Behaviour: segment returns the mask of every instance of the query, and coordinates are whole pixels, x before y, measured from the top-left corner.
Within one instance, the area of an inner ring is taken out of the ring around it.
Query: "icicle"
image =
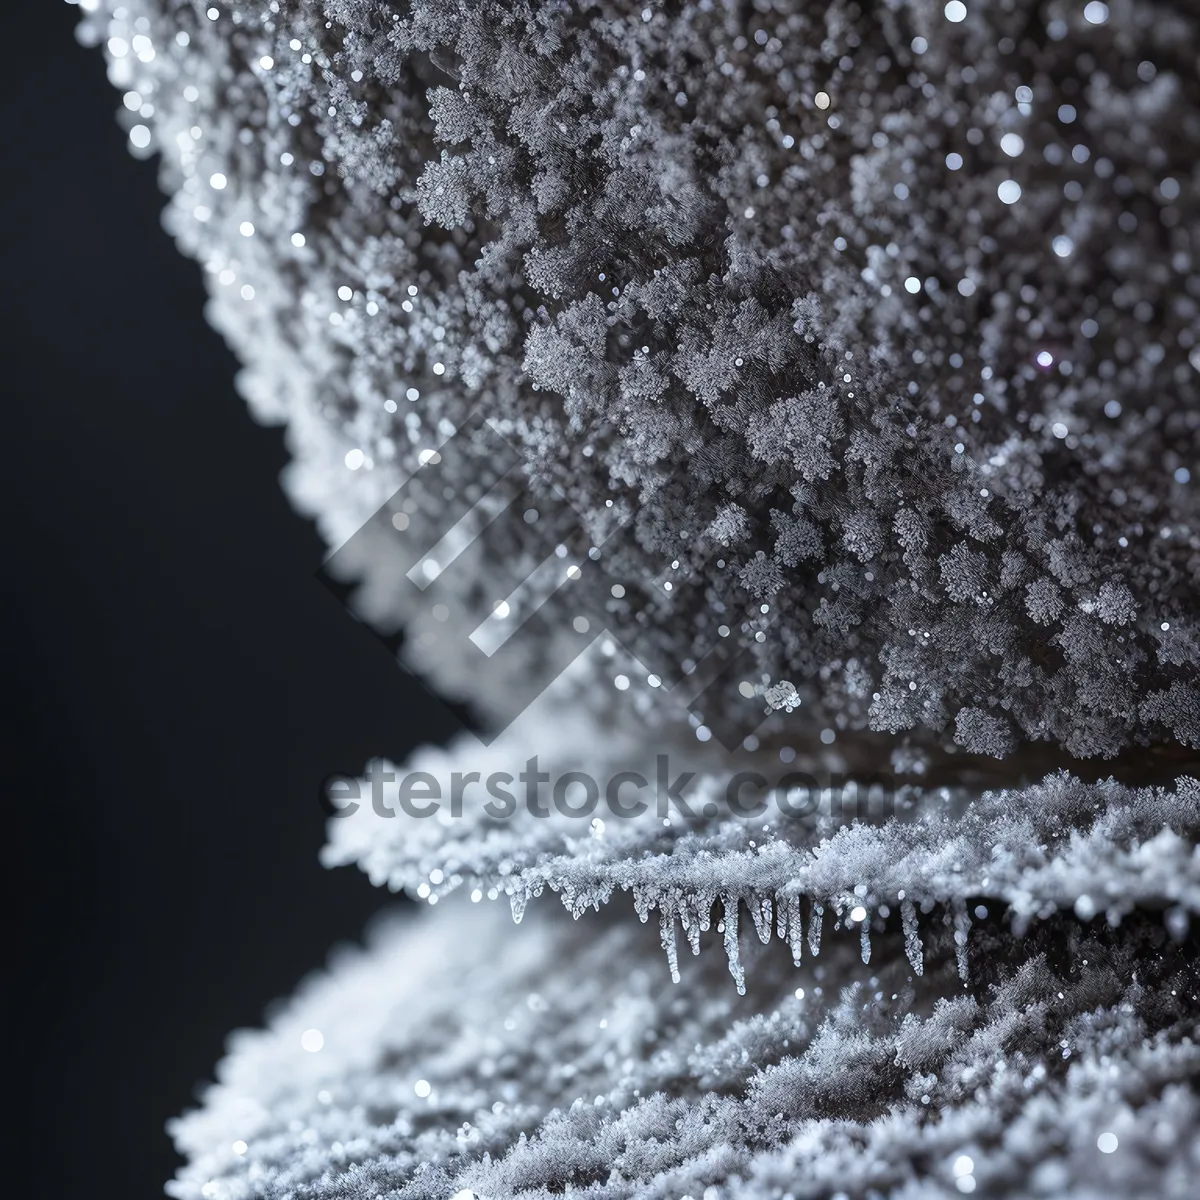
[[[698,955],[700,951],[700,927],[698,914],[693,913],[691,907],[686,900],[680,904],[680,920],[683,927],[693,955]]]
[[[661,909],[660,918],[660,924],[662,945],[667,955],[671,975],[673,982],[678,983],[680,979],[674,923],[674,914],[670,906],[664,903]]]
[[[769,896],[758,897],[752,896],[748,902],[748,907],[758,935],[760,940],[763,944],[768,944],[771,939],[772,911],[772,902]]]
[[[799,966],[802,956],[802,940],[803,936],[800,897],[797,893],[788,897],[787,904],[788,939],[790,944],[794,965]]]
[[[786,939],[788,928],[788,915],[789,911],[787,898],[777,893],[775,898],[776,920],[776,935],[781,941]]]
[[[871,955],[870,932],[870,914],[861,922],[860,933],[860,940],[862,960],[864,964],[869,964]]]
[[[745,981],[744,972],[739,957],[738,932],[738,897],[727,895],[724,899],[724,944],[729,964],[730,972],[734,979],[739,993],[745,995]]]
[[[970,916],[964,903],[960,900],[955,900],[952,905],[955,930],[954,936],[958,974],[960,978],[964,983],[968,982],[968,960],[967,955],[968,935],[971,924]]]
[[[919,976],[923,976],[923,948],[914,903],[905,897],[901,902],[901,914],[906,954],[915,974]]]
[[[823,915],[824,911],[823,905],[814,901],[810,921],[808,933],[808,944],[810,953],[815,957],[819,956]]]
[[[522,920],[529,897],[527,891],[509,893],[510,903],[514,922],[519,924]]]

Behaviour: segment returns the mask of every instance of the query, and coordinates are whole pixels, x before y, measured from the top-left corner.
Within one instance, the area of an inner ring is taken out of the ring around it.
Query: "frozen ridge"
[[[567,1194],[611,1198],[683,1195],[771,1200],[834,1195],[956,1196],[965,1167],[985,1195],[1108,1197],[1155,1180],[1156,1196],[1190,1198],[1200,1160],[1196,1091],[1200,1061],[1187,994],[1197,987],[1195,956],[1166,944],[1147,973],[1136,952],[1160,941],[1161,927],[1069,932],[1059,919],[1032,933],[1029,957],[1013,970],[984,964],[976,995],[962,995],[947,937],[935,938],[927,976],[914,989],[901,956],[884,969],[863,967],[850,945],[832,947],[797,974],[788,956],[760,946],[746,956],[751,987],[743,998],[721,981],[711,954],[685,964],[683,987],[673,988],[652,965],[654,937],[636,923],[589,915],[581,926],[549,911],[529,915],[518,938],[505,933],[503,911],[458,899],[376,935],[369,952],[346,951],[261,1031],[237,1035],[201,1108],[173,1123],[174,1137],[189,1161],[168,1189],[177,1200],[326,1200],[384,1196],[396,1200],[446,1200],[461,1195],[547,1200]],[[1067,932],[1076,954],[1065,977],[1049,966],[1053,942]],[[975,933],[983,961],[1004,932],[996,924]],[[1100,1153],[1097,1140],[1116,1137],[1117,1154]],[[507,947],[498,960],[485,952],[491,940]],[[1150,989],[1164,999],[1146,1007]]]
[[[677,929],[696,954],[717,913],[723,913],[731,970],[742,987],[736,932],[740,905],[761,941],[784,937],[800,962],[806,923],[812,927],[811,953],[818,954],[822,911],[828,925],[855,927],[868,955],[870,929],[901,911],[914,967],[920,969],[920,927],[935,908],[963,930],[971,925],[968,903],[1001,905],[1019,936],[1032,921],[1066,909],[1087,923],[1097,916],[1116,926],[1138,905],[1162,913],[1175,936],[1186,934],[1191,914],[1200,910],[1200,782],[1183,776],[1171,787],[1132,788],[1110,781],[1087,785],[1063,771],[1034,786],[969,794],[905,787],[893,798],[897,816],[872,822],[871,804],[848,803],[835,819],[821,803],[810,819],[788,819],[767,803],[754,818],[734,817],[723,804],[730,775],[702,774],[682,797],[694,813],[711,803],[722,817],[686,820],[672,803],[665,821],[653,801],[638,818],[615,819],[600,805],[591,821],[558,813],[541,787],[546,816],[533,816],[522,801],[506,819],[491,817],[484,805],[507,810],[479,786],[462,790],[462,814],[415,818],[401,811],[394,784],[380,788],[385,817],[377,816],[365,800],[351,816],[330,821],[326,865],[358,864],[374,882],[434,903],[452,891],[466,889],[474,900],[507,896],[519,921],[531,899],[549,890],[575,915],[608,903],[616,892],[630,892],[642,921],[658,910],[665,951],[675,973]],[[503,739],[485,753],[467,737],[455,749],[426,749],[392,773],[398,780],[417,771],[442,782],[469,766],[482,774],[508,767],[509,779],[528,760],[530,748]],[[562,778],[585,763],[599,780],[606,777],[596,750],[537,762],[548,778]],[[607,774],[632,769],[628,760],[618,760]],[[636,763],[653,782],[655,764]],[[748,807],[756,797],[745,789],[737,797]]]

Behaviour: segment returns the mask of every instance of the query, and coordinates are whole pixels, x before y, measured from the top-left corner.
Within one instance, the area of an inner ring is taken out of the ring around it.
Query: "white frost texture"
[[[368,954],[346,954],[305,987],[267,1032],[238,1034],[202,1109],[174,1123],[174,1134],[191,1163],[169,1190],[177,1197],[325,1197],[586,1196],[954,1196],[966,1190],[1027,1196],[1191,1195],[1200,1156],[1194,1133],[1199,1111],[1191,1085],[1200,1063],[1184,1001],[1159,1002],[1150,1023],[1135,963],[1080,932],[1058,931],[1073,953],[1067,978],[1056,975],[1047,948],[976,996],[960,995],[952,964],[914,989],[901,960],[876,971],[833,951],[825,968],[797,973],[786,956],[755,953],[749,995],[740,999],[703,955],[673,988],[655,958],[655,941],[633,921],[540,913],[513,937],[502,909],[448,906],[378,936]],[[1185,989],[1195,975],[1163,963],[1165,977]],[[1096,1146],[1106,1133],[1119,1142],[1111,1157]],[[315,1053],[303,1049],[309,1030],[324,1039]]]
[[[484,736],[372,765],[331,830],[324,858],[421,901],[308,983],[262,1032],[236,1034],[201,1107],[171,1125],[186,1164],[167,1189],[180,1200],[501,1200],[549,1197],[735,1200],[959,1196],[1194,1197],[1200,1172],[1197,940],[1200,888],[1200,12],[1190,0],[523,0],[81,0],[80,40],[103,48],[135,156],[158,155],[167,229],[207,273],[210,318],[244,363],[238,384],[257,418],[287,427],[289,496],[320,527],[349,600],[441,694],[468,707]],[[459,794],[425,817],[406,810],[417,773]],[[535,758],[546,779],[535,812],[517,778]],[[501,774],[515,799],[499,811],[484,781]]]

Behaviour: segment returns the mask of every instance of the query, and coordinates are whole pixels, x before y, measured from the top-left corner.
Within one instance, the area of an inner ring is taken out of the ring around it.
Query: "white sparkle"
[[[300,1041],[302,1049],[308,1052],[313,1053],[319,1052],[323,1048],[324,1042],[324,1037],[320,1030],[313,1028],[304,1031],[301,1035]]]
[[[1020,186],[1016,181],[1009,179],[1000,183],[997,190],[998,197],[1004,204],[1009,205],[1014,204],[1021,198],[1022,190]]]

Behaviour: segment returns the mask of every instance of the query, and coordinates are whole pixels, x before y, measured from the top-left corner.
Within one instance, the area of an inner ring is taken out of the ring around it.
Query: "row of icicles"
[[[802,916],[802,898],[799,894],[753,895],[742,897],[730,893],[720,897],[724,913],[720,925],[729,967],[740,995],[745,993],[745,973],[739,957],[739,909],[744,901],[761,943],[766,944],[775,936],[789,944],[794,962],[799,967],[805,943],[811,956],[819,956],[826,905],[813,899],[806,931]],[[677,919],[694,956],[700,953],[700,935],[710,929],[713,898],[669,896],[647,889],[634,888],[635,909],[644,923],[654,907],[660,910],[661,943],[665,951],[673,981],[680,981],[676,928]],[[924,973],[924,951],[919,929],[916,903],[901,892],[899,903],[906,955],[916,976]],[[950,901],[950,918],[953,923],[958,974],[964,983],[968,981],[967,944],[971,920],[966,904],[960,900]],[[846,915],[847,923],[859,925],[862,961],[869,964],[871,954],[870,930],[872,913],[863,906],[855,904]],[[520,922],[529,897],[527,892],[512,892],[509,896],[515,921]],[[577,916],[584,906],[564,896],[564,901]],[[877,914],[886,918],[891,909],[881,905]],[[834,906],[839,922],[842,918],[842,906]]]

